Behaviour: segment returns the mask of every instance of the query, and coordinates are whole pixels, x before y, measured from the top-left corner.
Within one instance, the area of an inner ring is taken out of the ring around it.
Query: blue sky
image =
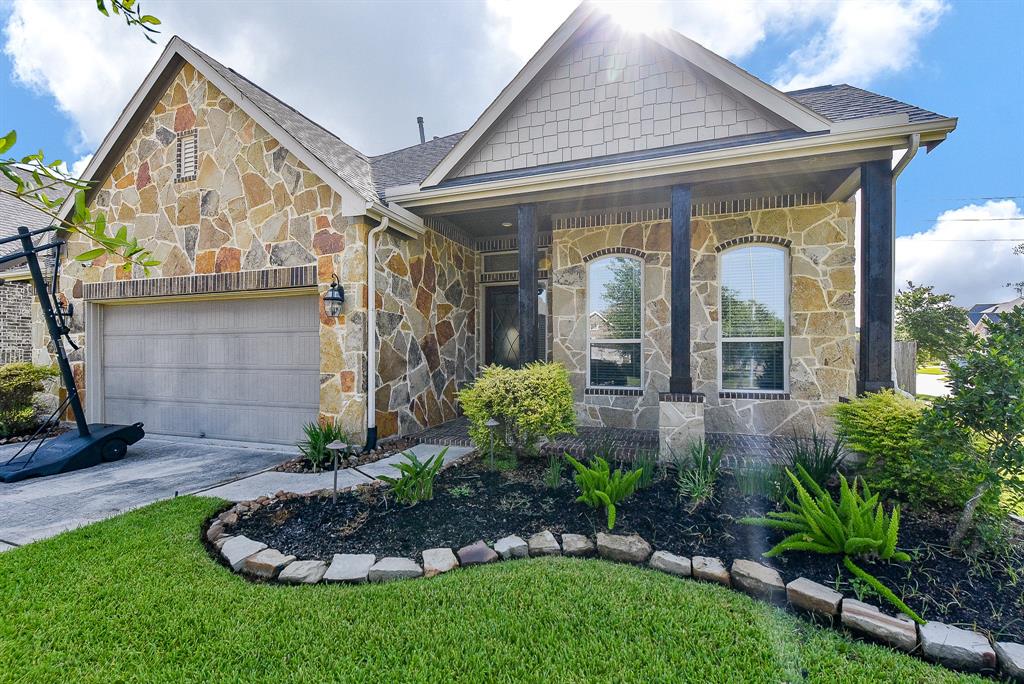
[[[961,304],[1013,294],[1001,286],[1017,272],[1024,278],[1024,258],[1005,259],[992,249],[1012,250],[1012,243],[964,243],[947,241],[989,236],[1024,237],[1024,221],[992,220],[1019,217],[1024,206],[1024,50],[1019,36],[1024,25],[1024,1],[946,2],[939,0],[804,2],[782,0],[753,4],[722,1],[685,4],[633,3],[625,15],[666,22],[776,85],[846,81],[960,119],[957,131],[931,154],[920,154],[901,177],[897,189],[897,225],[900,274],[930,281],[962,298]],[[204,4],[200,13],[195,3],[151,0],[146,9],[164,20],[161,42],[176,32],[272,91],[362,150],[374,154],[415,143],[415,115],[425,114],[429,134],[442,135],[466,128],[573,7],[573,0],[391,3],[243,3]],[[18,155],[43,147],[49,157],[74,162],[93,150],[161,50],[129,30],[99,16],[86,0],[71,3],[14,1],[0,5],[4,50],[0,57],[0,128],[19,130]],[[992,266],[996,273],[952,276],[965,259]],[[112,56],[101,45],[116,45]]]

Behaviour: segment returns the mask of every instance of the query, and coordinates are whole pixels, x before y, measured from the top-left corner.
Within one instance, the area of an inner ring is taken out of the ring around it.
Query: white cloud
[[[904,287],[907,281],[935,286],[936,290],[952,294],[960,306],[969,307],[979,303],[996,303],[1012,299],[1015,295],[1012,289],[1005,287],[1006,282],[1024,280],[1024,256],[1013,255],[1014,245],[1024,240],[1024,213],[1014,200],[989,201],[982,205],[972,204],[943,212],[929,230],[896,239],[896,278],[898,287]]]
[[[879,2],[868,0],[845,0],[834,5],[834,13],[826,30],[816,34],[802,47],[792,52],[786,63],[777,70],[777,88],[788,90],[826,84],[847,82],[863,85],[881,75],[902,71],[914,63],[920,40],[935,27],[949,6],[941,0],[901,0],[894,2]]]

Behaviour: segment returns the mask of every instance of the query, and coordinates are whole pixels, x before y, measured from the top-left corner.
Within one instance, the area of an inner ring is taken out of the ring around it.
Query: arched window
[[[642,288],[642,260],[632,256],[612,255],[590,261],[587,273],[588,385],[593,387],[641,388]]]
[[[725,390],[744,390],[764,392],[785,392],[788,384],[788,255],[786,249],[775,246],[755,244],[726,250],[720,254],[720,302],[721,338],[720,389]]]

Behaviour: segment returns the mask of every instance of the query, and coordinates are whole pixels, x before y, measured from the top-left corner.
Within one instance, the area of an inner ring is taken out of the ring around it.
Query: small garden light
[[[494,429],[501,424],[493,418],[489,418],[484,424],[488,429],[489,433],[489,460],[492,467],[494,463]]]
[[[336,503],[338,488],[337,481],[338,477],[339,455],[339,451],[344,451],[346,458],[348,457],[350,449],[350,445],[339,440],[336,440],[326,445],[326,448],[332,452],[333,456],[333,464],[334,468],[333,477],[332,505]]]
[[[332,282],[328,290],[323,297],[325,314],[329,317],[336,318],[342,314],[344,299],[344,292],[336,274],[332,274]]]

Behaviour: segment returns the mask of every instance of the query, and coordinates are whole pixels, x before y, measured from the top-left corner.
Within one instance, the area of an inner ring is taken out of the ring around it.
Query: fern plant
[[[860,482],[861,492],[856,477],[852,485],[840,474],[840,497],[837,505],[831,495],[821,488],[804,467],[797,465],[798,478],[788,468],[786,472],[793,485],[797,500],[786,498],[789,511],[767,513],[766,517],[745,517],[739,522],[790,532],[788,536],[763,555],[773,557],[789,551],[802,551],[843,555],[843,565],[855,576],[868,584],[897,608],[922,625],[923,620],[875,577],[858,566],[852,558],[859,557],[906,562],[910,560],[909,554],[896,550],[899,524],[899,506],[894,506],[891,514],[887,515],[878,495],[872,493],[866,483]]]
[[[433,487],[434,481],[443,463],[448,448],[444,448],[439,454],[422,462],[411,451],[403,454],[406,460],[394,465],[401,472],[400,476],[394,477],[381,475],[378,479],[390,484],[395,498],[398,503],[413,504],[433,498]]]
[[[595,457],[589,466],[584,465],[568,454],[564,456],[576,471],[574,479],[581,492],[576,501],[595,508],[604,506],[607,513],[607,526],[609,530],[614,528],[616,517],[616,505],[633,494],[643,473],[643,469],[637,469],[624,473],[619,468],[612,472],[609,464],[604,458]]]

